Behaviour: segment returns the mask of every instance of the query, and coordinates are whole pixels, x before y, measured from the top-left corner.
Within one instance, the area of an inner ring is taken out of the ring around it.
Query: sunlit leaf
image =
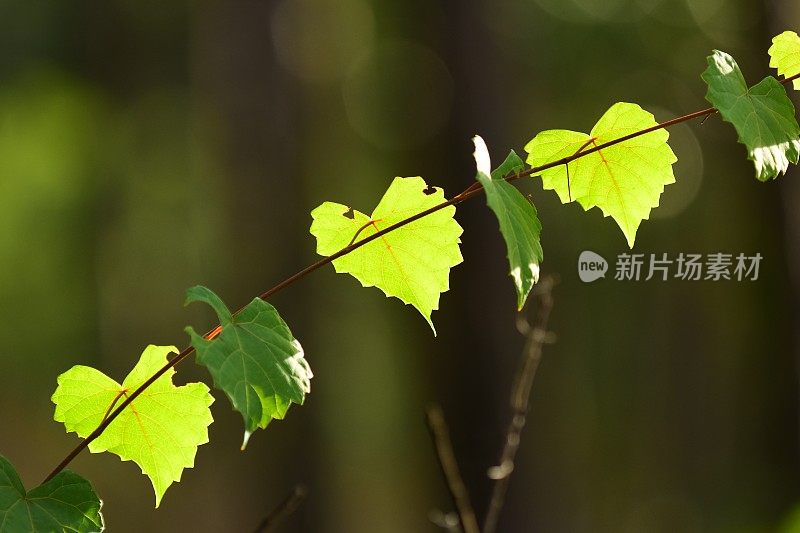
[[[800,128],[795,117],[795,109],[784,88],[775,78],[769,76],[749,89],[736,61],[729,55],[718,50],[707,58],[708,66],[702,76],[708,87],[706,98],[720,113],[724,120],[732,124],[738,133],[739,142],[747,147],[749,159],[754,162],[757,178],[762,181],[774,178],[786,172],[790,162],[797,164],[800,151]]]
[[[350,253],[333,261],[336,272],[352,274],[365,287],[375,286],[391,297],[396,297],[407,304],[413,305],[426,319],[435,333],[430,313],[438,308],[440,294],[449,289],[449,272],[452,267],[462,262],[459,244],[463,229],[454,219],[455,207],[449,206],[399,228],[370,242]],[[398,178],[392,182],[370,217],[339,203],[325,202],[311,212],[313,219],[310,231],[317,239],[317,253],[329,256],[350,244],[353,240],[357,242],[409,217],[445,201],[443,189],[427,186],[422,177]]]
[[[193,467],[198,446],[208,442],[208,427],[213,421],[209,406],[214,402],[206,385],[198,382],[176,387],[171,380],[175,369],[170,369],[139,395],[89,446],[90,452],[97,453],[108,451],[117,455],[124,461],[133,460],[152,481],[158,507],[165,492],[172,483],[179,481],[184,469]],[[85,366],[75,366],[58,377],[58,386],[51,399],[56,405],[54,420],[64,423],[66,430],[85,438],[97,428],[111,410],[161,368],[167,361],[168,354],[177,352],[177,348],[150,345],[143,352],[140,359],[121,385],[98,370]]]
[[[773,43],[769,50],[770,60],[770,67],[776,68],[778,73],[786,78],[800,74],[800,37],[795,31],[786,31],[773,38]],[[793,83],[795,89],[800,90],[800,79],[795,79]]]
[[[630,247],[633,247],[637,230],[642,220],[648,219],[651,210],[657,206],[665,186],[675,182],[672,165],[678,160],[667,143],[669,135],[665,129],[660,129],[602,149],[576,159],[569,164],[568,173],[565,165],[548,169],[541,173],[544,189],[554,189],[563,203],[576,201],[586,210],[598,206],[605,216],[611,216],[620,226]],[[634,103],[616,103],[598,121],[589,135],[567,130],[550,130],[539,133],[525,148],[529,155],[526,161],[533,167],[544,165],[656,125],[653,115]]]

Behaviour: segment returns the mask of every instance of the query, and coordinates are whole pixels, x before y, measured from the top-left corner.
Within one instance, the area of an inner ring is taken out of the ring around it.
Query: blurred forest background
[[[185,324],[206,331],[214,318],[199,306],[181,307],[186,287],[206,283],[235,308],[316,258],[309,211],[327,199],[370,212],[394,176],[421,176],[453,195],[474,179],[471,135],[483,135],[496,162],[546,128],[588,129],[614,101],[637,102],[663,120],[704,107],[703,58],[717,47],[734,55],[752,84],[769,73],[767,51],[773,34],[800,27],[800,5],[794,0],[463,0],[103,1],[0,0],[0,452],[16,465],[28,487],[37,484],[78,441],[52,420],[56,376],[75,364],[93,365],[121,381],[147,343],[186,345]],[[761,279],[754,282],[579,282],[576,270],[577,254],[588,248],[612,259],[627,248],[614,221],[560,202],[536,180],[527,180],[543,222],[544,272],[561,274],[551,325],[559,342],[546,348],[532,396],[532,409],[500,530],[512,532],[788,532],[800,492],[797,365],[800,354],[800,174],[796,168],[775,183],[759,184],[732,127],[715,118],[670,129],[678,180],[637,235],[637,252],[762,253]],[[455,268],[435,319],[438,339],[415,311],[326,268],[272,300],[303,344],[315,374],[307,404],[253,437],[246,453],[239,453],[242,421],[218,392],[210,440],[156,512],[149,480],[115,456],[83,453],[70,467],[92,481],[103,500],[109,531],[250,531],[298,480],[308,485],[311,496],[282,530],[312,532],[435,532],[428,511],[451,508],[422,417],[425,404],[441,401],[477,511],[482,515],[490,488],[484,473],[497,459],[508,414],[507,397],[523,341],[515,329],[515,299],[496,222],[481,199],[459,205],[465,263]],[[180,365],[176,381],[211,380],[193,362]]]

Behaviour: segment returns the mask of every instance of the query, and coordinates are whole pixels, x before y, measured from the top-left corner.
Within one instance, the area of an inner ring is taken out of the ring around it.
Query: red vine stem
[[[458,204],[480,193],[484,189],[479,183],[473,182],[470,186],[452,198],[387,227],[357,242],[351,244],[330,256],[318,260],[259,295],[261,299],[265,300],[322,267],[378,238],[404,226],[449,206]],[[145,390],[169,370],[188,357],[195,349],[189,345],[172,358],[152,376],[130,394],[101,422],[99,426],[75,447],[53,470],[43,482],[47,482],[64,469],[78,454],[103,433],[106,428]],[[592,147],[555,161],[536,167],[531,168],[503,178],[509,183],[525,177],[540,173],[545,170],[563,165],[590,154],[637,137],[681,123],[715,114],[717,110],[711,107],[672,119],[653,126]],[[205,339],[212,339],[221,333],[221,327],[218,326],[204,335]],[[779,81],[784,85],[800,77],[799,73]]]

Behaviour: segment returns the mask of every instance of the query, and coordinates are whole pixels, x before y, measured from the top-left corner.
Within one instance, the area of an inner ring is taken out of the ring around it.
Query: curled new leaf
[[[352,274],[365,287],[375,286],[391,297],[396,297],[407,304],[413,305],[425,318],[436,334],[430,314],[438,308],[440,294],[448,290],[450,269],[463,261],[459,246],[462,228],[454,219],[455,207],[449,206],[396,229],[333,261],[336,272]],[[394,179],[370,217],[354,209],[351,217],[347,215],[352,210],[347,206],[327,201],[311,212],[313,220],[310,231],[317,238],[317,253],[326,256],[332,255],[350,244],[364,239],[392,225],[445,201],[443,189],[428,186],[421,177],[398,178]]]
[[[800,128],[795,117],[795,109],[784,88],[775,78],[769,76],[754,86],[749,88],[735,60],[729,54],[715,50],[707,59],[708,67],[701,76],[708,86],[706,98],[720,113],[724,120],[732,124],[738,133],[739,141],[747,147],[749,159],[753,161],[758,179],[764,182],[786,172],[789,162],[797,164],[800,153]]]
[[[49,481],[27,492],[13,465],[0,455],[0,533],[46,533],[70,531],[84,533],[104,531],[103,519],[100,511],[102,503],[89,482],[80,476],[68,470],[59,473]]]
[[[213,421],[209,407],[214,400],[205,384],[198,382],[176,387],[171,380],[175,369],[169,369],[133,401],[88,447],[93,454],[108,451],[117,455],[124,461],[133,460],[151,480],[155,493],[157,508],[168,487],[174,482],[180,481],[182,470],[193,467],[198,446],[208,442],[208,427]],[[121,384],[94,368],[83,366],[75,366],[58,377],[58,386],[51,399],[56,405],[54,420],[64,423],[66,430],[85,438],[96,429],[115,406],[164,366],[169,353],[177,353],[177,348],[150,345],[143,352],[139,361]]]
[[[223,330],[214,340],[208,340],[199,335],[190,327],[185,328],[197,353],[197,361],[208,369],[212,375],[215,386],[225,392],[234,407],[244,417],[245,429],[242,450],[246,447],[251,434],[258,428],[265,428],[271,420],[284,418],[291,402],[302,404],[310,388],[311,371],[300,345],[274,307],[257,297],[235,317],[218,296],[206,287],[196,286],[188,290],[186,303],[204,302],[210,305],[218,315]]]
[[[779,74],[787,78],[800,74],[800,37],[796,32],[790,31],[786,31],[773,38],[773,43],[769,50],[770,60],[770,67],[776,68]],[[800,78],[793,81],[795,89],[800,90]]]
[[[510,271],[517,293],[518,310],[522,308],[532,287],[539,279],[539,266],[543,258],[543,253],[540,241],[541,225],[534,205],[529,201],[512,185],[502,178],[510,174],[520,172],[525,167],[523,162],[513,150],[501,165],[492,172],[488,150],[482,138],[477,135],[473,140],[475,144],[475,158],[477,166],[477,179],[485,189],[488,205],[498,219],[500,230],[506,244]]]
[[[652,209],[657,207],[665,186],[675,182],[672,165],[678,160],[667,143],[669,135],[666,130],[659,129],[634,138],[606,147],[576,159],[568,164],[548,169],[541,173],[544,188],[555,190],[563,204],[575,200],[586,210],[598,206],[605,216],[611,216],[618,224],[626,238],[629,246],[633,247],[637,230],[642,220],[647,220]],[[547,164],[657,125],[653,115],[634,103],[616,103],[598,121],[589,134],[565,130],[550,130],[539,133],[525,148],[529,155],[526,162],[534,167]]]

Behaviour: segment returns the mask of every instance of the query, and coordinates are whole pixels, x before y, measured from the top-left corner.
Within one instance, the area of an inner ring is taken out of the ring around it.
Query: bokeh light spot
[[[380,45],[357,61],[342,87],[344,102],[349,122],[355,131],[368,141],[381,149],[392,150],[410,149],[422,145],[442,130],[450,115],[453,95],[453,80],[447,67],[435,52],[419,44],[407,41],[390,41]]]
[[[272,35],[279,61],[286,68],[302,79],[311,82],[329,82],[341,79],[355,58],[372,45],[374,38],[374,16],[370,5],[362,0],[284,0],[277,6],[272,19]]]

